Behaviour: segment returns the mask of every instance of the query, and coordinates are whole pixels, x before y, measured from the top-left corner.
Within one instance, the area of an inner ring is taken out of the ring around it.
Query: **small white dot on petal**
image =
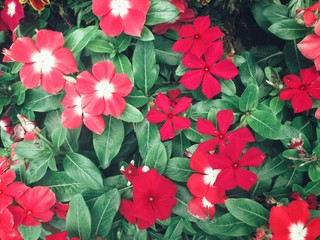
[[[297,223],[293,223],[289,228],[290,236],[289,234],[290,239],[288,240],[304,240],[307,238],[305,238],[307,234],[307,228],[305,228],[303,223],[299,222]]]

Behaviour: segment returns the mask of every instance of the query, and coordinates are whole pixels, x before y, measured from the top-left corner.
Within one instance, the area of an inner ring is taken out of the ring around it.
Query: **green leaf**
[[[320,181],[315,181],[317,182],[309,182],[306,186],[304,190],[305,191],[305,195],[312,194],[316,195],[316,196],[320,194]]]
[[[129,35],[127,35],[123,33],[117,37],[115,43],[115,44],[117,47],[117,51],[120,53],[126,50],[130,44],[132,39],[133,38]]]
[[[163,239],[166,240],[180,239],[181,236],[183,231],[184,225],[184,219],[180,217],[173,217],[175,218],[171,218],[171,220],[169,226],[168,226]]]
[[[277,114],[283,109],[284,105],[284,101],[280,100],[279,97],[275,97],[271,99],[270,104],[270,108],[274,114]]]
[[[223,80],[225,81],[220,81],[221,89],[221,93],[223,93],[229,96],[234,96],[236,93],[236,87],[233,81],[231,80],[227,80],[229,81]]]
[[[138,40],[143,41],[152,41],[156,38],[155,37],[150,29],[146,26],[144,26],[141,33],[140,37],[134,37]]]
[[[256,132],[262,136],[269,139],[279,139],[279,135],[281,127],[280,123],[277,119],[271,112],[262,110],[257,110],[253,112],[252,113],[248,119],[248,123],[251,128]]]
[[[142,91],[137,89],[134,86],[130,94],[130,95],[125,98],[127,103],[134,106],[135,107],[141,107],[148,103],[148,97],[145,96]]]
[[[63,144],[67,137],[68,131],[67,129],[62,126],[57,126],[53,131],[51,134],[51,138],[52,142],[55,146],[59,147]]]
[[[41,225],[37,226],[28,226],[20,225],[18,229],[22,236],[24,240],[35,240],[39,239],[41,233],[41,229],[42,229]]]
[[[270,26],[268,29],[271,33],[275,34],[278,37],[285,40],[292,40],[297,39],[301,37],[303,37],[308,34],[310,30],[305,25],[297,23],[298,22],[294,19],[283,19],[285,20],[278,21]]]
[[[258,203],[250,199],[243,198],[239,198],[237,199],[227,199],[225,203],[228,210],[234,217],[247,224],[254,227],[260,227],[266,223],[268,222],[269,214],[268,210]]]
[[[105,193],[97,199],[91,211],[92,219],[92,230],[94,235],[97,236],[103,237],[107,235],[111,229],[113,221],[113,219],[115,216],[117,212],[120,205],[120,195],[117,189],[113,189]]]
[[[263,7],[262,15],[266,18],[273,24],[278,22],[282,20],[288,19],[289,15],[289,13],[288,9],[285,5],[275,4],[271,4],[264,8]]]
[[[139,153],[141,154],[142,158],[145,158],[148,152],[151,147],[157,145],[160,141],[160,135],[157,126],[154,124],[150,124],[147,119],[145,119],[141,122],[137,123],[135,131],[136,133],[139,149]]]
[[[80,194],[73,196],[70,202],[69,203],[69,208],[66,219],[66,224],[68,232],[68,236],[71,238],[72,237],[77,237],[81,239],[82,240],[86,240],[90,238],[91,232],[91,217],[90,212],[81,194]]]
[[[62,92],[60,92],[55,95],[48,93],[39,87],[36,88],[31,90],[26,91],[26,97],[24,107],[33,111],[38,112],[46,112],[54,110],[60,108],[61,102],[63,97]]]
[[[67,48],[68,48],[73,52],[71,53],[75,54],[83,50],[87,45],[90,41],[92,39],[93,39],[98,32],[98,30],[96,26],[88,26],[90,27],[82,28],[78,29],[72,32],[68,35],[65,38],[65,43],[64,47]]]
[[[291,162],[286,159],[282,157],[275,157],[275,158],[265,161],[258,173],[258,177],[259,181],[270,179],[275,176],[281,175],[283,173],[288,170],[288,169],[291,164]]]
[[[134,78],[132,70],[131,62],[130,61],[127,57],[126,55],[122,54],[116,54],[114,58],[112,58],[112,62],[113,62],[115,66],[117,71],[115,72],[120,73],[125,73],[130,79],[133,84],[134,82]]]
[[[41,140],[34,140],[30,141],[23,141],[18,143],[15,148],[15,154],[23,158],[28,158],[32,159],[36,158],[41,157],[48,154],[50,152],[49,151],[44,145],[43,141]]]
[[[78,182],[90,188],[97,190],[103,188],[103,183],[100,171],[98,169],[92,162],[92,161],[84,156],[77,153],[72,152],[68,152],[70,153],[67,153],[63,160],[63,165],[65,170],[68,175],[69,176]]]
[[[92,52],[99,53],[110,53],[108,54],[115,52],[115,48],[114,44],[106,40],[100,39],[93,39],[87,44],[86,48],[92,51]]]
[[[130,122],[135,122],[135,123],[143,121],[144,118],[142,114],[138,109],[127,103],[124,112],[120,115],[119,119],[123,121]]]
[[[244,51],[244,52],[240,55],[246,59],[246,63],[245,61],[239,68],[239,72],[240,76],[242,82],[245,86],[249,84],[250,80],[251,79],[256,82],[257,82],[259,86],[264,80],[264,74],[262,70],[257,64],[249,52]]]
[[[26,177],[28,185],[29,184],[35,182],[39,180],[45,175],[49,164],[48,164],[51,158],[52,160],[53,156],[51,155],[49,156],[41,158],[43,159],[38,159],[30,162],[30,163],[26,172]]]
[[[316,163],[314,164],[310,164],[308,170],[308,174],[310,178],[313,182],[320,181],[320,164]]]
[[[137,41],[137,43],[134,51],[132,60],[133,70],[133,74],[137,87],[142,90],[145,95],[147,95],[149,90],[153,87],[158,77],[159,67],[156,63],[155,52],[154,46],[152,42]]]
[[[186,158],[178,157],[173,158],[169,159],[167,167],[165,172],[164,175],[173,180],[179,182],[187,182],[188,178],[190,177],[192,173],[194,173],[190,168],[190,159]]]
[[[255,84],[250,84],[248,85],[247,85],[240,98],[239,103],[239,109],[243,112],[247,112],[251,110],[256,108],[259,102],[259,89],[257,85]]]
[[[197,222],[199,220],[194,217],[188,212],[188,203],[192,198],[192,196],[189,191],[184,187],[177,185],[177,188],[178,190],[175,198],[177,199],[177,203],[172,211],[172,213],[173,213],[189,221]]]
[[[171,50],[174,42],[170,40],[160,36],[156,36],[154,41],[155,51],[157,62],[160,62],[165,63],[169,65],[178,65],[181,60],[181,53],[175,52]]]
[[[151,147],[147,154],[145,159],[144,164],[150,168],[156,168],[159,174],[163,174],[166,168],[167,163],[168,159],[166,150],[163,144],[163,143],[160,142]]]
[[[226,236],[236,237],[240,236],[244,236],[248,235],[255,230],[255,228],[246,224],[240,220],[239,220],[231,215],[230,213],[227,213],[217,218],[217,221],[213,222],[202,222],[202,221],[197,224],[199,228],[203,230],[205,232],[211,235],[215,235],[219,234]]]
[[[166,22],[170,22],[176,18],[178,16],[179,12],[177,8],[174,5],[167,1],[163,0],[151,0],[151,4],[147,14],[146,25],[154,25]]]
[[[123,122],[113,117],[110,116],[105,119],[106,127],[101,135],[93,134],[93,144],[95,151],[100,163],[100,165],[103,169],[107,168],[110,164],[112,160],[118,153],[121,147],[121,145],[124,139],[124,129]]]

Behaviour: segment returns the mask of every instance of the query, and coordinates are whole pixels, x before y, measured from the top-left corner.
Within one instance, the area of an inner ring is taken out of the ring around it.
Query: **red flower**
[[[63,112],[61,116],[61,120],[62,124],[65,128],[74,129],[80,127],[83,121],[85,126],[93,132],[97,134],[101,134],[105,127],[104,118],[100,115],[95,115],[89,114],[83,111],[82,104],[82,98],[78,91],[73,83],[69,83],[65,85],[65,90],[66,94],[64,98],[61,103],[62,106],[66,107]]]
[[[216,187],[211,187],[205,196],[192,199],[188,202],[188,210],[190,214],[197,218],[202,219],[209,219],[207,218],[213,219],[213,218],[215,214],[215,205],[213,204],[224,204],[224,203],[226,199],[225,191],[220,189]]]
[[[204,53],[211,45],[213,41],[215,41],[220,38],[224,35],[218,27],[210,27],[211,22],[209,16],[202,17],[197,17],[194,21],[193,25],[186,25],[181,27],[178,34],[182,39],[176,41],[172,48],[175,51],[184,53],[189,52],[200,58]]]
[[[320,71],[320,21],[318,21],[314,28],[315,32],[315,34],[311,34],[306,36],[297,46],[301,53],[307,58],[313,60],[316,67],[317,71]]]
[[[319,74],[316,70],[314,66],[306,69],[300,70],[300,77],[296,75],[292,74],[286,75],[284,78],[284,84],[288,87],[281,91],[279,98],[282,100],[291,100],[294,112],[295,113],[306,111],[312,108],[313,101],[311,97],[316,98],[314,99],[320,100],[320,78]]]
[[[54,234],[48,235],[45,237],[45,240],[67,240],[68,238],[68,232],[67,230],[65,231],[59,232]],[[80,238],[74,237],[69,240],[80,240]]]
[[[4,8],[1,12],[1,17],[3,21],[10,29],[12,32],[19,24],[20,19],[24,17],[24,13],[22,4],[19,3],[19,0],[5,0],[4,3]]]
[[[111,115],[115,117],[119,117],[125,109],[126,103],[123,97],[127,96],[131,91],[133,86],[128,76],[122,73],[115,74],[116,70],[114,64],[110,61],[108,61],[95,63],[92,69],[93,75],[87,71],[82,72],[77,78],[76,88],[77,88],[82,97],[82,105],[83,111],[89,114],[96,115],[104,114],[105,115]]]
[[[187,186],[189,190],[194,196],[198,197],[202,197],[206,196],[207,193],[211,187],[213,187],[217,177],[221,170],[219,169],[214,169],[210,166],[208,158],[209,156],[210,155],[206,153],[198,150],[193,153],[193,154],[190,161],[190,168],[193,170],[197,172],[197,173],[192,174],[189,178],[187,182]]]
[[[15,226],[22,224],[26,226],[37,226],[41,223],[39,221],[45,222],[49,222],[52,218],[54,214],[52,210],[51,211],[52,206],[56,203],[56,198],[54,193],[47,187],[38,186],[33,188],[29,188],[23,195],[15,199],[16,201],[21,207],[17,206],[10,206],[9,209],[14,216],[15,220]]]
[[[168,97],[169,96],[171,104],[171,107],[173,107],[178,103],[179,99],[178,97],[180,96],[181,92],[181,90],[179,89],[175,89],[173,90],[169,90],[167,93]]]
[[[253,147],[246,151],[241,157],[245,144],[241,142],[241,138],[236,141],[232,141],[223,148],[219,149],[219,153],[217,154],[210,155],[209,162],[213,169],[221,169],[221,171],[218,175],[215,184],[215,186],[225,190],[229,190],[233,189],[237,186],[247,191],[257,182],[257,178],[256,174],[250,171],[243,168],[244,167],[250,167],[248,166],[256,167],[260,166],[266,156],[257,148]]]
[[[56,216],[62,219],[66,219],[66,216],[69,208],[69,204],[65,204],[58,202],[56,202],[51,209],[52,211],[56,213]]]
[[[174,199],[177,192],[177,186],[168,179],[163,176],[159,175],[156,169],[152,169],[144,174],[137,176],[133,179],[133,202],[126,200],[122,200],[120,208],[120,213],[124,215],[127,220],[132,224],[135,224],[138,220],[138,229],[145,229],[151,227],[156,221],[158,219],[162,221],[170,217],[172,210],[178,200]]]
[[[301,200],[295,200],[290,203],[287,207],[283,206],[277,207],[272,207],[270,212],[270,216],[269,220],[270,228],[273,234],[272,240],[281,240],[288,239],[293,240],[297,239],[302,240],[313,240],[320,236],[320,218],[315,218],[309,221],[310,215],[307,203]]]
[[[318,13],[320,9],[320,2],[318,2],[309,7],[304,9],[299,9],[298,8],[297,13],[303,13],[303,16],[305,24],[308,27],[310,27],[315,24],[317,20],[317,16],[316,13]]]
[[[192,69],[184,74],[181,79],[180,82],[184,87],[190,90],[194,90],[202,84],[202,92],[209,100],[221,92],[221,87],[219,82],[215,76],[228,80],[232,79],[234,77],[239,73],[236,67],[230,59],[226,59],[219,61],[222,57],[224,53],[222,41],[219,40],[213,43],[207,50],[204,54],[204,59],[200,58],[193,54],[187,53],[183,56],[182,61],[183,65],[187,67]]]
[[[6,239],[6,237],[5,236],[13,230],[14,223],[14,219],[13,216],[10,211],[6,208],[0,211],[0,235],[1,239]]]
[[[317,203],[317,199],[316,195],[312,194],[308,194],[305,198],[306,203],[308,204],[308,208],[312,210],[316,210],[318,208]],[[292,193],[290,197],[297,200],[304,200],[300,195],[300,193],[296,191]]]
[[[187,129],[191,126],[191,121],[187,118],[180,116],[176,116],[179,114],[187,110],[190,106],[192,99],[187,97],[183,97],[179,99],[179,100],[175,106],[171,108],[171,103],[169,98],[165,95],[160,92],[159,93],[155,100],[155,106],[158,108],[151,108],[146,117],[150,123],[160,123],[166,121],[160,129],[160,134],[163,141],[173,138],[175,134],[175,131],[178,131],[182,129]]]
[[[227,132],[234,120],[233,110],[220,110],[217,114],[216,118],[219,130],[216,128],[210,120],[199,118],[197,122],[196,127],[197,131],[202,134],[211,135],[213,138],[204,142],[200,143],[197,150],[208,152],[215,151],[218,145],[220,150],[222,148],[229,142],[239,139],[244,143],[252,142],[255,140],[250,130],[246,127],[242,127],[231,132]]]
[[[180,13],[177,17],[176,19],[171,22],[158,24],[153,27],[152,31],[156,34],[160,35],[166,33],[168,29],[171,29],[175,31],[179,31],[183,24],[184,23],[189,23],[194,21],[195,14],[193,10],[194,9],[187,9],[188,5],[186,1],[184,0],[171,0],[170,2],[174,5],[176,6]]]
[[[128,181],[128,185],[130,185],[135,177],[144,173],[148,171],[150,169],[146,166],[142,166],[138,168],[137,169],[134,165],[134,161],[132,160],[129,165],[125,168],[123,166],[120,168],[120,172],[126,177]]]
[[[78,71],[74,57],[69,49],[63,48],[64,42],[63,33],[46,30],[40,30],[36,35],[35,44],[32,39],[28,37],[18,38],[13,44],[11,48],[11,57],[16,61],[24,64],[19,73],[21,80],[26,88],[32,89],[36,87],[40,84],[41,88],[50,93],[55,94],[61,90],[64,86],[66,81],[62,76]]]
[[[11,135],[13,134],[13,128],[15,127],[11,126],[10,125],[10,118],[9,116],[5,116],[1,118],[0,119],[0,127],[7,133]]]
[[[36,10],[40,11],[44,9],[46,7],[44,6],[50,4],[50,0],[28,0],[29,4]]]
[[[15,180],[16,176],[15,172],[13,170],[9,170],[0,175],[0,213],[12,203],[13,199],[21,196],[28,188],[26,185],[21,182],[12,182]]]
[[[92,9],[93,13],[98,16],[102,16],[100,22],[100,26],[102,30],[106,35],[113,36],[118,36],[123,32],[129,35],[136,36],[140,36],[146,19],[146,15],[148,10],[150,6],[150,0],[93,0]]]

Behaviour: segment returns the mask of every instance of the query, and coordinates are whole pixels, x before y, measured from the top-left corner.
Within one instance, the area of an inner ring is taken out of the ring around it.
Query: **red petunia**
[[[36,35],[35,43],[30,37],[18,38],[13,44],[11,48],[11,56],[16,62],[25,63],[19,72],[21,80],[26,88],[32,89],[36,87],[40,84],[41,88],[50,93],[55,94],[61,90],[65,86],[66,81],[63,76],[77,71],[76,63],[71,51],[69,49],[63,48],[64,42],[63,33],[47,30],[40,30]]]
[[[42,222],[49,222],[52,218],[54,214],[52,210],[51,211],[52,206],[56,203],[56,198],[54,193],[47,187],[38,186],[33,188],[28,188],[23,195],[15,199],[20,206],[10,206],[9,209],[14,216],[15,222],[15,226],[22,224],[26,226],[37,226]]]
[[[187,129],[191,126],[191,121],[184,117],[177,115],[187,110],[190,106],[192,99],[187,97],[183,97],[179,99],[174,107],[171,107],[171,103],[170,98],[160,92],[159,93],[155,100],[155,106],[158,108],[151,108],[146,117],[150,123],[154,123],[154,124],[158,123],[165,122],[160,129],[160,134],[163,141],[173,138],[175,134],[175,131],[178,131],[182,129]]]
[[[133,179],[133,202],[126,200],[122,200],[120,208],[120,213],[124,215],[127,220],[132,224],[135,224],[137,220],[138,229],[145,229],[151,227],[155,223],[157,219],[163,221],[169,218],[171,214],[172,210],[178,200],[174,199],[177,192],[177,188],[175,184],[165,177],[161,175],[159,175],[156,169],[152,169],[147,172],[138,176]]]
[[[284,83],[287,87],[280,92],[279,98],[282,100],[291,100],[294,112],[295,113],[306,111],[312,108],[313,101],[311,97],[316,98],[314,99],[320,100],[320,76],[315,67],[300,70],[300,77],[293,74],[289,74],[284,77]]]
[[[116,74],[116,70],[114,64],[110,61],[105,61],[103,62],[99,62],[93,65],[92,70],[93,75],[87,71],[81,72],[77,79],[76,87],[82,97],[81,105],[82,104],[83,111],[89,114],[96,115],[104,114],[105,115],[111,115],[115,117],[119,117],[122,113],[126,107],[126,103],[123,97],[127,96],[131,91],[133,86],[128,76],[123,73]]]
[[[320,71],[320,21],[318,21],[315,26],[314,31],[315,29],[315,34],[311,34],[306,36],[297,46],[301,53],[307,58],[313,60],[316,67],[317,71]]]
[[[62,124],[65,128],[74,129],[80,127],[83,121],[85,126],[93,132],[97,134],[101,134],[105,127],[104,118],[100,115],[95,115],[89,114],[83,111],[82,104],[82,98],[78,91],[73,83],[67,83],[65,87],[66,94],[64,98],[61,103],[62,106],[66,107],[61,115],[61,120]]]
[[[180,80],[180,83],[186,88],[190,90],[194,90],[201,85],[202,87],[202,92],[209,100],[221,92],[221,86],[219,82],[216,78],[217,77],[227,80],[230,80],[238,74],[238,70],[234,64],[230,59],[226,59],[219,61],[222,57],[224,53],[222,40],[221,42],[220,40],[215,42],[208,48],[204,54],[204,59],[200,58],[193,54],[187,53],[183,56],[182,61],[183,65],[187,67],[192,69],[184,74]]]
[[[24,13],[22,4],[18,1],[20,0],[5,0],[4,3],[4,8],[1,12],[0,14],[3,21],[9,28],[12,32],[19,24],[19,21],[24,17]]]
[[[171,49],[178,52],[182,52],[184,53],[189,52],[200,58],[204,53],[211,45],[215,41],[223,36],[224,36],[219,27],[210,27],[211,22],[209,16],[205,16],[201,17],[197,17],[194,21],[193,25],[186,25],[181,27],[178,34],[182,39],[176,41]]]
[[[0,127],[7,133],[11,135],[13,134],[13,128],[15,127],[11,126],[10,125],[10,118],[9,116],[5,116],[1,118],[0,119]]]
[[[312,210],[316,210],[318,208],[317,203],[317,196],[314,194],[309,194],[303,199],[300,194],[300,193],[296,191],[292,193],[290,197],[296,200],[302,200],[306,199],[305,200],[308,205],[308,208]]]
[[[249,149],[242,155],[243,149],[244,151],[245,144],[241,142],[241,138],[236,141],[232,141],[223,148],[219,149],[219,153],[210,155],[209,162],[213,169],[221,169],[221,172],[219,173],[215,182],[215,186],[225,190],[229,190],[233,189],[237,186],[247,191],[257,182],[257,178],[256,174],[242,167],[250,167],[248,166],[256,167],[260,166],[264,160],[266,156],[259,149],[254,147]]]
[[[270,229],[273,233],[272,240],[282,240],[286,239],[293,240],[313,240],[320,236],[320,218],[315,218],[310,220],[310,215],[307,203],[301,200],[296,200],[291,202],[288,206],[272,207],[270,213],[269,221]]]
[[[197,150],[208,152],[215,151],[217,146],[219,146],[219,149],[224,147],[229,142],[239,139],[244,143],[252,142],[255,140],[253,135],[247,127],[242,127],[233,131],[227,132],[234,120],[233,110],[220,110],[217,114],[216,118],[218,126],[218,130],[210,120],[199,118],[196,125],[196,128],[199,133],[212,136],[213,138],[204,142],[200,143]]]
[[[69,208],[69,204],[65,204],[58,202],[56,202],[51,209],[55,214],[56,212],[56,216],[62,219],[66,219],[66,216]]]
[[[100,22],[100,26],[102,30],[106,35],[113,36],[118,36],[123,32],[129,35],[136,36],[140,36],[146,19],[146,15],[150,6],[150,0],[92,0],[92,10],[94,14],[101,17]]]
[[[0,175],[0,213],[5,209],[12,203],[13,199],[21,196],[28,188],[26,185],[21,182],[14,182],[16,175],[14,171],[10,170],[5,172]]]

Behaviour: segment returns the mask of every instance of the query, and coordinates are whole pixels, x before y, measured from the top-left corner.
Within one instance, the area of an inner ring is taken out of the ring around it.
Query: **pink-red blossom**
[[[92,70],[92,74],[87,71],[80,73],[77,79],[76,87],[82,98],[81,103],[82,108],[84,112],[93,115],[98,115],[102,114],[107,115],[111,115],[115,117],[119,117],[122,113],[126,106],[126,102],[123,97],[127,96],[131,92],[133,85],[127,75],[123,73],[116,74],[116,69],[114,65],[111,61],[105,61],[103,62],[99,62],[93,65]]]
[[[284,77],[284,83],[287,87],[281,91],[279,98],[282,100],[291,100],[292,106],[295,113],[299,113],[308,110],[312,108],[313,102],[312,98],[320,100],[320,76],[315,67],[300,70],[300,76],[293,74],[289,74]]]
[[[315,218],[310,220],[310,214],[307,203],[302,200],[294,200],[287,206],[272,207],[270,213],[269,221],[270,229],[273,235],[271,240],[285,240],[283,239],[294,240],[298,239],[301,240],[315,240],[320,234],[320,218]]]
[[[247,127],[242,127],[238,129],[232,131],[228,131],[234,120],[233,110],[221,110],[217,113],[216,117],[218,128],[214,126],[210,120],[199,118],[196,125],[196,128],[199,133],[207,135],[212,136],[212,138],[199,144],[198,150],[202,151],[209,152],[215,151],[218,145],[220,150],[222,148],[228,143],[232,141],[236,141],[241,138],[241,142],[244,143],[252,142],[255,140],[253,135]]]
[[[77,71],[76,63],[71,51],[69,49],[63,48],[64,42],[64,38],[62,33],[48,30],[39,30],[36,35],[35,42],[29,37],[18,38],[11,47],[11,57],[17,62],[24,63],[19,73],[21,81],[26,88],[32,89],[36,87],[40,84],[41,88],[50,93],[55,94],[63,88],[66,82],[63,76]]]
[[[160,134],[162,141],[167,140],[173,138],[175,135],[175,131],[178,131],[182,129],[187,129],[191,126],[191,121],[185,117],[177,115],[187,110],[190,106],[192,99],[187,97],[183,97],[179,99],[174,107],[172,107],[170,99],[165,95],[160,92],[159,93],[155,100],[155,106],[158,108],[151,108],[146,117],[150,123],[159,123],[164,122],[160,129]]]
[[[100,22],[100,26],[102,30],[106,35],[113,36],[118,36],[123,32],[129,35],[136,36],[140,36],[146,19],[146,15],[150,6],[150,0],[92,0],[92,9],[93,13],[97,16],[101,16]]]
[[[5,0],[4,3],[4,7],[0,14],[1,18],[3,21],[9,28],[12,31],[19,25],[19,21],[24,17],[24,13],[22,4],[18,1],[20,0]]]
[[[320,2],[318,2],[309,7],[308,8],[300,9],[297,10],[297,13],[302,13],[303,15],[304,22],[307,27],[309,27],[313,26],[316,22],[318,18],[317,17],[318,12],[319,14],[320,6]]]
[[[178,35],[181,39],[177,40],[173,45],[172,50],[184,53],[189,52],[200,58],[204,53],[211,45],[215,41],[224,36],[219,27],[210,27],[211,22],[209,16],[204,16],[202,17],[198,17],[194,20],[193,25],[190,24],[182,26],[179,31]]]
[[[190,90],[195,90],[201,85],[202,92],[209,100],[221,92],[221,86],[219,82],[216,77],[218,77],[226,80],[230,80],[238,74],[238,70],[231,60],[229,59],[220,60],[224,53],[222,41],[218,40],[211,44],[204,54],[204,58],[200,58],[193,54],[187,53],[183,56],[182,61],[183,65],[191,69],[184,74],[180,80],[180,83],[186,88]]]
[[[13,129],[14,127],[10,125],[10,118],[9,116],[5,116],[1,118],[0,119],[0,127],[7,133],[11,135],[13,134]]]

